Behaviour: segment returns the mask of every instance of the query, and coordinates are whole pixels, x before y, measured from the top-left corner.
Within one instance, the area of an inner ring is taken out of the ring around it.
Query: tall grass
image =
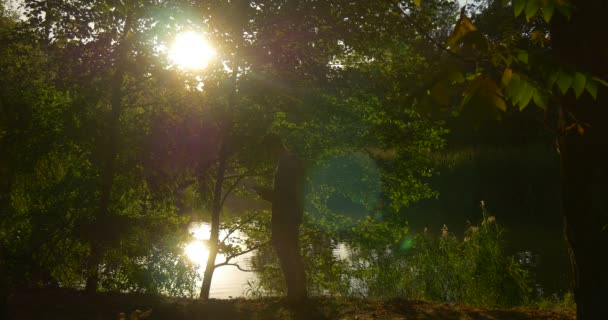
[[[482,204],[483,212],[482,219],[478,225],[470,225],[461,239],[450,233],[448,227],[444,225],[441,234],[436,236],[427,232],[417,235],[414,242],[414,252],[410,259],[410,277],[409,290],[411,295],[418,298],[455,303],[464,303],[473,305],[492,306],[512,306],[528,304],[532,298],[532,280],[529,272],[512,256],[508,256],[504,251],[503,230],[494,217],[488,214]]]

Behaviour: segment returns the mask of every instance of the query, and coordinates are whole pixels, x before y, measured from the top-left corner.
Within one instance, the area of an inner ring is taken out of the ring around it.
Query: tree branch
[[[230,179],[235,179],[233,178],[241,179],[245,177],[265,176],[271,175],[273,172],[273,170],[269,170],[264,172],[259,173],[255,172],[247,172],[243,174],[233,175],[227,176],[224,178],[225,180]]]
[[[434,45],[439,49],[446,52],[451,55],[466,62],[470,62],[464,57],[455,53],[433,38],[426,33],[422,31],[414,19],[409,16],[402,6],[398,5],[397,6],[402,13],[402,17],[403,17],[408,21],[407,23],[413,28],[422,36]]]
[[[239,221],[238,225],[237,225],[230,229],[226,236],[221,240],[221,243],[224,243],[232,234],[238,230],[245,224],[253,220],[255,217],[254,215],[250,215],[247,219]]]
[[[240,271],[247,272],[252,272],[261,271],[257,269],[243,269],[239,264],[235,263],[229,263],[225,262],[223,263],[218,264],[214,267],[217,268],[223,266],[232,266],[237,267]]]
[[[220,208],[223,208],[223,206],[227,198],[230,194],[237,186],[246,176],[247,175],[243,174],[236,178],[236,179],[232,185],[230,185],[223,196],[222,197],[220,204]]]
[[[230,260],[231,260],[236,257],[249,253],[269,244],[270,244],[270,241],[266,241],[259,244],[248,249],[234,254],[226,257],[224,262],[218,264],[217,263],[215,267],[226,265],[228,265]]]

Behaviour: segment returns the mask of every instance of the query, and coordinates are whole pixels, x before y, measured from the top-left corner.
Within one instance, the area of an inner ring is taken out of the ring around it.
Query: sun
[[[169,59],[181,69],[198,70],[204,69],[206,67],[216,54],[215,50],[213,49],[201,34],[192,31],[188,31],[177,35],[169,51]]]

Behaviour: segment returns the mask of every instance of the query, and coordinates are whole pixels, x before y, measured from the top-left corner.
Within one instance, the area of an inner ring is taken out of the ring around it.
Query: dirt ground
[[[308,302],[298,306],[289,306],[281,298],[213,300],[205,302],[189,299],[164,297],[155,295],[135,294],[101,293],[91,295],[72,290],[46,290],[24,291],[12,295],[9,300],[8,312],[9,319],[53,319],[70,320],[75,319],[106,320],[172,319],[179,320],[220,320],[231,319],[254,320],[296,320],[313,319],[364,320],[371,319],[414,320],[518,320],[536,319],[575,320],[575,312],[568,310],[543,310],[527,308],[503,309],[485,309],[456,305],[441,304],[421,301],[349,299],[335,298],[312,298]]]

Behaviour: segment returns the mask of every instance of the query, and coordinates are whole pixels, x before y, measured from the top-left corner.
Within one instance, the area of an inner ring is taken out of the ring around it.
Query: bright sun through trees
[[[211,60],[216,55],[215,51],[201,34],[191,31],[178,34],[169,51],[169,59],[181,69],[196,70],[204,69],[208,65]]]
[[[209,251],[207,247],[203,241],[209,239],[210,235],[210,229],[209,225],[205,224],[197,224],[199,225],[192,226],[189,231],[193,236],[196,240],[191,242],[184,248],[184,252],[189,259],[197,265],[202,266],[206,264],[207,259]]]

